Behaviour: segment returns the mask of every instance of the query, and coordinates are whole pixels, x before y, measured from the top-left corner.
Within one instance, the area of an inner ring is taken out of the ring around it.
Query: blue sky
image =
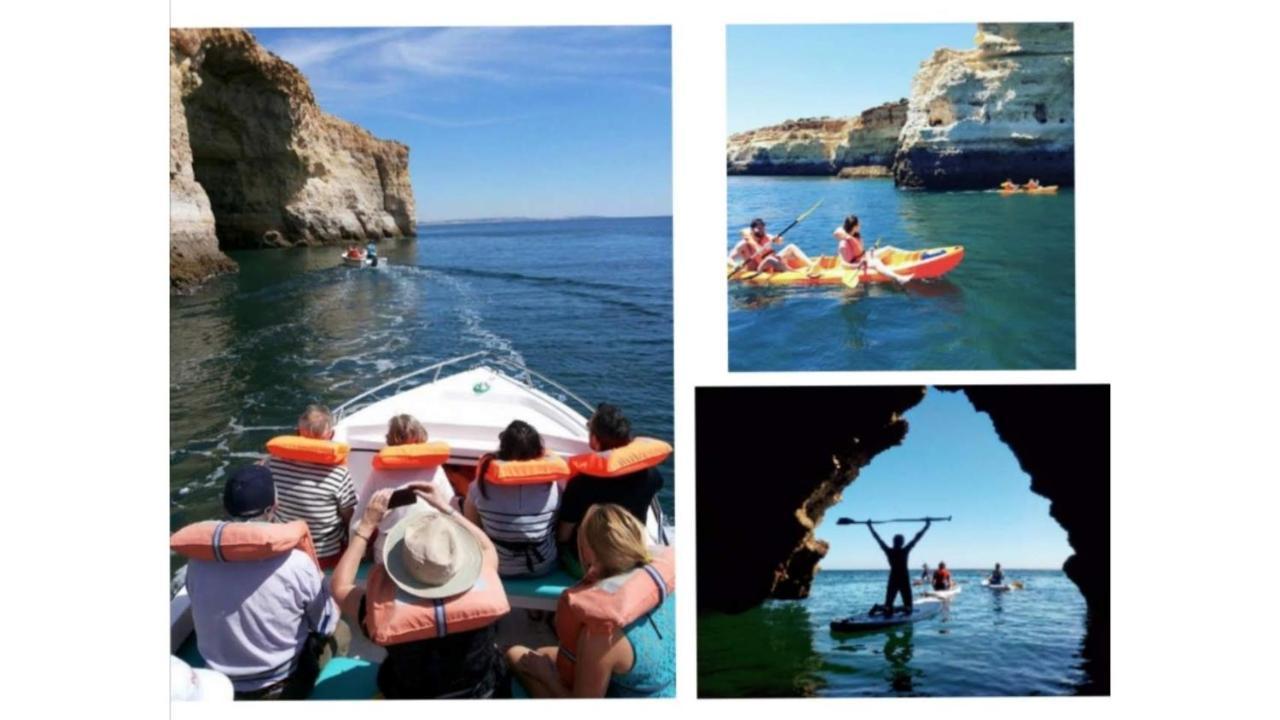
[[[903,443],[876,456],[844,494],[840,503],[828,511],[817,535],[832,545],[822,567],[828,569],[887,569],[882,553],[865,526],[836,526],[838,516],[866,519],[952,515],[952,522],[935,523],[912,552],[912,567],[944,561],[956,568],[989,567],[998,561],[1008,568],[1059,568],[1072,552],[1065,533],[1048,514],[1049,501],[1031,492],[1029,476],[1023,473],[1011,451],[998,438],[987,415],[975,411],[963,393],[944,393],[931,388],[923,401],[905,415],[910,427]],[[876,526],[884,540],[891,543],[892,533],[903,533],[909,540],[922,525],[895,524]]]
[[[322,109],[363,126],[378,137],[402,141],[410,147],[410,168],[419,219],[430,220],[494,217],[638,216],[671,214],[671,104],[670,33],[667,27],[462,28],[252,29],[263,46],[297,66],[307,77]]]
[[[916,70],[937,48],[972,49],[977,23],[961,24],[757,25],[732,25],[727,29],[728,127],[731,134],[799,117],[850,116],[879,104],[908,97]]]

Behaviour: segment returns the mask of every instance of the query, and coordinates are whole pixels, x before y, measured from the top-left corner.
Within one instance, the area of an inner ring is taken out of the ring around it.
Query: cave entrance
[[[1049,514],[1050,501],[1030,491],[1031,481],[1008,446],[997,435],[989,417],[975,409],[965,394],[928,388],[922,402],[904,413],[909,428],[902,444],[878,454],[843,492],[841,501],[826,511],[826,517],[885,518],[928,516],[954,516],[951,522],[935,523],[912,553],[915,575],[926,561],[933,569],[941,562],[968,573],[990,569],[999,561],[1005,569],[1061,573],[1064,561],[1073,554],[1066,532]],[[884,556],[864,526],[837,529],[828,521],[818,533],[832,544],[821,565],[825,569],[885,569]],[[895,532],[912,537],[920,525],[896,524],[877,528],[887,542]]]
[[[290,145],[294,121],[288,98],[258,67],[234,50],[210,46],[198,70],[200,85],[183,98],[190,139],[195,177],[210,199],[220,249],[227,250],[259,247],[279,243],[282,239],[297,240],[298,232],[285,210],[288,201],[296,195],[305,177],[303,164]]]

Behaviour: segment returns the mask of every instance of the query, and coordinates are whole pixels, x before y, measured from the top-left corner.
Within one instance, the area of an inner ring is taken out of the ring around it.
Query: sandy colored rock
[[[171,286],[181,287],[235,267],[221,250],[374,240],[415,235],[416,214],[408,170],[408,147],[398,142],[378,139],[360,127],[321,111],[304,76],[292,65],[264,49],[247,31],[236,29],[171,29]]]
[[[984,23],[979,25],[974,50],[939,49],[922,64],[913,81],[906,122],[902,129],[893,163],[895,182],[902,187],[936,189],[991,189],[1007,178],[1021,184],[1034,177],[1044,184],[1072,185],[1074,181],[1074,104],[1073,27],[1071,23]]]
[[[900,129],[906,118],[906,100],[871,108],[854,117],[803,118],[736,134],[729,138],[727,148],[727,169],[730,174],[780,175],[833,175],[846,166],[888,166],[892,161]]]

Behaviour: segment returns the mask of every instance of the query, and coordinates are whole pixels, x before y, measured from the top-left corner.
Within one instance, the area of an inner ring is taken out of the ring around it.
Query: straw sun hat
[[[414,596],[427,599],[445,598],[457,595],[471,588],[477,580],[481,570],[483,554],[479,541],[464,527],[452,518],[437,513],[413,513],[395,525],[388,534],[383,549],[383,562],[388,575],[402,591]]]

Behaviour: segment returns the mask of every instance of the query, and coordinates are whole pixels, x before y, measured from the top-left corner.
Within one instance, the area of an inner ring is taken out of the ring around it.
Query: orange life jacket
[[[637,437],[624,446],[605,451],[587,453],[575,456],[568,461],[574,474],[586,474],[597,477],[618,477],[654,467],[665,461],[673,451],[672,446],[662,440],[644,437]]]
[[[350,448],[347,444],[313,438],[298,436],[278,436],[267,442],[267,452],[274,457],[300,462],[334,466],[346,464]]]
[[[402,594],[381,563],[374,567],[367,580],[365,629],[372,641],[381,646],[439,637],[489,626],[511,610],[497,570],[486,562],[475,584],[468,590],[456,596],[433,600]]]
[[[556,631],[559,647],[556,664],[561,682],[569,689],[573,688],[579,636],[583,627],[590,635],[610,635],[621,630],[658,607],[675,589],[674,547],[667,546],[656,549],[651,564],[598,581],[589,575],[576,585],[564,591],[559,599],[555,616]]]
[[[511,485],[542,484],[567,480],[573,475],[569,465],[563,457],[549,453],[541,458],[519,461],[505,461],[494,458],[489,461],[484,478],[496,485]]]
[[[392,470],[429,468],[439,466],[448,460],[451,450],[450,446],[444,442],[426,442],[384,447],[374,457],[372,467],[377,470]]]
[[[310,531],[305,521],[298,520],[286,523],[202,521],[189,525],[171,535],[170,548],[188,559],[223,562],[244,562],[266,559],[287,553],[295,549],[301,550],[318,563]]]

